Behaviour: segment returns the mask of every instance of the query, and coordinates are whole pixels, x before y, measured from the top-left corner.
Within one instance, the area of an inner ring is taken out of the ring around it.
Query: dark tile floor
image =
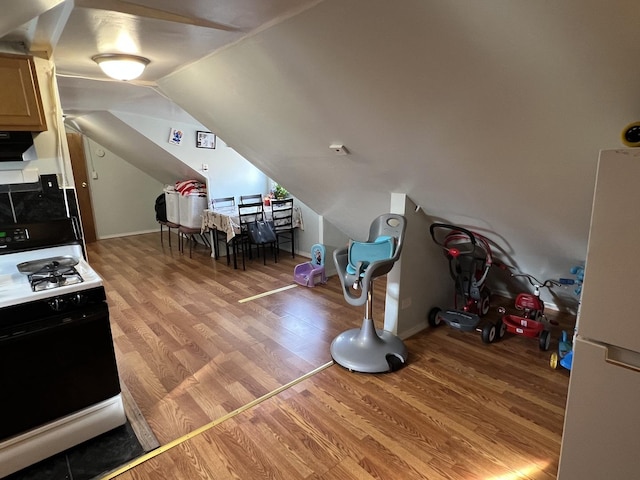
[[[98,478],[133,459],[145,453],[128,421],[126,424],[47,459],[6,477],[5,480],[86,480]]]

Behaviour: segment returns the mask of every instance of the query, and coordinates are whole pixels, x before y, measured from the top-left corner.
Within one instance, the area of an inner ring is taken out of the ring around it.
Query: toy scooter
[[[559,342],[558,351],[551,354],[550,359],[550,365],[552,369],[557,369],[559,365],[571,371],[573,353],[572,346],[572,342],[568,338],[567,332],[563,330],[561,338]]]
[[[557,369],[559,365],[570,371],[572,367],[573,349],[573,339],[569,340],[566,331],[563,331],[559,342],[558,351],[551,354],[550,359],[550,365],[552,369]],[[584,278],[584,266],[579,265],[571,268],[570,272],[577,277],[574,279],[560,279],[560,283],[564,285],[576,285],[574,292],[577,296],[581,295],[582,286]]]
[[[486,277],[492,262],[491,250],[488,242],[483,236],[461,227],[440,223],[435,223],[430,226],[430,232],[434,242],[443,248],[445,256],[449,261],[450,273],[455,285],[454,308],[443,311],[437,307],[432,308],[428,315],[428,324],[433,327],[439,326],[442,322],[447,323],[450,327],[464,331],[476,331],[481,332],[483,343],[490,343],[504,334],[504,329],[499,319],[498,324],[488,322],[480,329],[481,317],[488,313],[490,306],[490,293],[485,284]]]
[[[525,277],[534,288],[533,294],[529,293],[521,293],[516,296],[515,307],[520,313],[516,315],[509,314],[505,314],[506,310],[501,306],[498,311],[503,314],[502,321],[508,332],[533,338],[538,338],[540,350],[546,351],[549,349],[551,337],[550,327],[550,323],[544,314],[544,304],[540,298],[540,289],[562,285],[558,282],[550,279],[541,282],[531,275],[527,274],[512,274],[512,277]]]

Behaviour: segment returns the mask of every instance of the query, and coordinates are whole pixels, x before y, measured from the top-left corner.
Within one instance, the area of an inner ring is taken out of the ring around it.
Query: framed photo
[[[216,136],[214,133],[205,131],[197,131],[196,140],[196,148],[201,148],[216,149]]]
[[[180,130],[173,128],[171,128],[170,132],[169,143],[176,145],[181,145],[183,137],[183,132]]]

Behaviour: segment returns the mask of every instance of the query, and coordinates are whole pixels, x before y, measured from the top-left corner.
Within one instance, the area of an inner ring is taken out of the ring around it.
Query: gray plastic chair
[[[375,219],[370,226],[367,242],[351,241],[348,247],[335,250],[333,255],[338,275],[342,285],[344,297],[349,304],[356,306],[365,305],[365,314],[361,328],[348,330],[337,336],[331,344],[331,354],[334,361],[349,370],[368,373],[376,373],[393,371],[401,367],[406,361],[408,354],[406,347],[400,338],[388,331],[376,330],[372,314],[373,298],[373,283],[375,279],[388,273],[400,257],[406,228],[406,220],[404,216],[396,214],[383,214]]]

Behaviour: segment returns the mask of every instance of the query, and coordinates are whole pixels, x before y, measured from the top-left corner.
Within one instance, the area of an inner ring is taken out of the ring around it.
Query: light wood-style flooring
[[[276,265],[271,257],[249,261],[246,272],[228,267],[224,258],[215,261],[201,245],[190,255],[178,253],[175,235],[172,249],[157,233],[104,240],[88,245],[90,263],[103,276],[110,307],[113,333],[121,379],[162,446],[154,455],[117,477],[121,479],[431,479],[552,479],[556,477],[569,371],[549,368],[549,352],[539,351],[537,340],[508,334],[501,342],[485,346],[479,334],[459,332],[446,326],[426,330],[406,340],[410,355],[408,365],[395,373],[375,375],[353,373],[330,363],[329,344],[340,331],[359,326],[364,308],[350,307],[343,298],[337,277],[317,288],[291,287],[293,267],[306,259],[283,253]],[[556,340],[561,328],[573,329],[573,318],[548,311],[548,316],[561,322],[553,331]],[[383,281],[378,287],[373,318],[384,318]],[[279,289],[283,290],[264,296],[259,295]]]

